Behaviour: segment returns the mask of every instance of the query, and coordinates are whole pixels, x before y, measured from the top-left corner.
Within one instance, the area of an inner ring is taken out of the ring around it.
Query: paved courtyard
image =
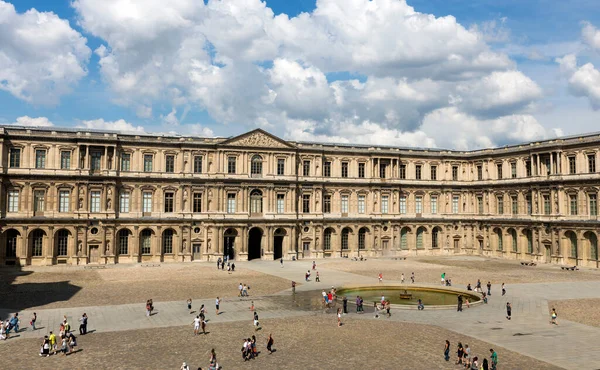
[[[35,306],[40,330],[33,332],[28,328],[9,340],[0,343],[0,356],[17,355],[23,368],[42,366],[76,368],[178,369],[183,360],[196,367],[207,366],[210,348],[216,349],[220,363],[227,369],[241,368],[262,369],[350,368],[356,365],[387,369],[447,369],[456,367],[444,361],[441,355],[445,338],[451,340],[453,357],[458,341],[469,344],[474,355],[487,356],[490,346],[498,351],[501,369],[599,369],[600,361],[595,354],[600,332],[595,320],[579,320],[569,307],[570,302],[587,302],[587,309],[592,309],[600,296],[599,275],[593,270],[566,272],[555,266],[526,267],[513,262],[467,257],[437,258],[433,260],[418,258],[399,261],[382,259],[357,262],[346,260],[317,261],[322,283],[304,282],[304,272],[310,268],[311,261],[285,262],[283,269],[277,262],[257,261],[239,263],[239,275],[219,271],[211,264],[164,265],[149,272],[137,266],[121,266],[100,271],[83,271],[67,267],[33,269],[25,280],[6,278],[9,270],[1,270],[2,278],[14,284],[57,284],[65,282],[74,287],[75,294],[57,303],[47,300],[44,305]],[[413,270],[420,285],[437,285],[440,273],[444,271],[457,283],[491,280],[495,284],[489,304],[471,308],[459,313],[454,310],[393,310],[391,318],[374,319],[372,314],[357,315],[352,312],[343,319],[345,325],[336,328],[334,312],[324,312],[319,305],[319,290],[335,286],[377,283],[377,273],[382,269],[386,283],[393,283],[404,269],[407,278]],[[57,330],[61,318],[66,314],[76,330],[77,319],[85,311],[90,318],[89,335],[79,337],[81,352],[65,357],[43,359],[38,356],[40,339],[51,330]],[[250,305],[253,300],[264,329],[256,333],[262,355],[251,363],[242,363],[240,351],[243,338],[254,334]],[[204,303],[208,308],[208,336],[192,336],[192,318],[184,304],[190,295],[194,301],[194,310]],[[135,282],[142,291],[124,299],[124,294],[112,292],[97,281],[99,275],[105,275],[103,279]],[[251,297],[242,299],[235,297],[238,280],[251,284]],[[0,317],[7,317],[11,312],[11,296],[3,289]],[[202,271],[182,273],[202,275],[201,279],[162,280],[161,276],[177,276],[188,269]],[[154,297],[157,314],[147,318],[143,310],[146,297]],[[549,325],[548,302],[557,306],[560,326]],[[277,352],[267,356],[265,348],[266,336],[273,332]],[[19,311],[25,325],[33,309],[23,300]],[[214,297],[225,297],[220,316],[214,314]],[[506,321],[504,307],[509,300],[513,307],[513,320]],[[509,282],[507,296],[500,295],[500,281]],[[300,283],[295,297],[289,288],[292,279]],[[94,298],[86,301],[77,295]]]

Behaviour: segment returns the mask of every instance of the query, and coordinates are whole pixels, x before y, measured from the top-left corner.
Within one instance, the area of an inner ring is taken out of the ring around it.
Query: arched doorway
[[[570,257],[576,260],[576,264],[578,264],[578,256],[577,235],[572,231],[567,231],[564,236],[568,239],[568,243],[569,249],[568,248],[569,256]]]
[[[17,255],[18,240],[21,235],[16,229],[11,229],[5,232],[5,255],[6,259],[16,259]]]
[[[431,243],[432,249],[436,249],[440,247],[440,237],[442,230],[440,227],[437,226],[433,228],[432,233],[432,238]]]
[[[518,252],[518,245],[517,234],[516,230],[511,228],[511,229],[508,230],[508,234],[509,234],[511,238],[512,250],[514,252]]]
[[[401,229],[400,236],[400,248],[403,250],[407,250],[408,248],[408,233],[410,232],[410,228],[406,227],[404,227]]]
[[[263,232],[260,228],[256,227],[250,229],[248,236],[248,260],[257,259],[261,259],[261,244]]]
[[[225,231],[224,235],[223,252],[223,256],[228,258],[230,260],[234,260],[235,258],[235,239],[237,236],[237,232],[234,228],[230,228]]]
[[[275,229],[274,236],[273,244],[274,248],[273,252],[274,261],[283,257],[283,243],[286,233],[285,229],[281,228]]]
[[[154,235],[153,229],[146,228],[140,232],[139,243],[139,252],[138,261],[142,262],[143,256],[150,256],[152,253],[152,239]]]
[[[54,257],[68,257],[69,241],[70,233],[67,229],[62,229],[57,231],[55,235]]]
[[[417,229],[416,240],[416,249],[423,249],[423,235],[425,231],[425,229],[424,227],[420,227]]]
[[[502,230],[499,228],[494,228],[493,232],[494,232],[496,240],[496,247],[497,251],[503,251],[503,239]]]
[[[358,233],[358,250],[365,250],[366,248],[366,236],[369,231],[369,229],[365,227],[361,227]]]
[[[596,234],[592,232],[589,231],[584,233],[584,237],[589,251],[588,253],[589,259],[595,261],[597,265],[598,259],[598,242]]]

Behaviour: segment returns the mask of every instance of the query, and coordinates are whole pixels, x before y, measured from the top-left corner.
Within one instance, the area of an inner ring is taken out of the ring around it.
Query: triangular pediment
[[[295,147],[287,142],[261,129],[256,129],[249,132],[226,140],[221,145],[231,146],[246,147],[276,148],[285,148],[290,149]]]

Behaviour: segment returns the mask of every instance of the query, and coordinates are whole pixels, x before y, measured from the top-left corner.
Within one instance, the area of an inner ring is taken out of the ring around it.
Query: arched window
[[[8,231],[7,230],[6,241],[6,257],[9,258],[16,257],[17,246],[18,236],[20,235],[17,230],[12,229]]]
[[[122,229],[119,231],[118,242],[118,254],[121,255],[127,255],[128,253],[128,246],[130,231],[127,229]]]
[[[331,250],[331,229],[326,229],[324,233],[324,250]]]
[[[140,239],[140,244],[141,254],[146,255],[151,254],[151,242],[152,232],[150,229],[146,229],[141,232]]]
[[[495,229],[495,231],[497,238],[497,249],[498,251],[502,251],[503,249],[503,237],[501,229],[497,228],[499,229]]]
[[[439,233],[440,229],[437,227],[435,227],[432,232],[432,248],[434,249],[439,248]]]
[[[533,253],[533,240],[531,230],[525,230],[525,234],[527,239],[527,253]]]
[[[263,195],[261,191],[257,189],[256,189],[251,192],[250,197],[251,213],[262,213],[262,195]]]
[[[422,249],[423,247],[423,237],[424,229],[425,228],[421,227],[417,230],[416,241],[416,248],[418,249]]]
[[[173,252],[173,230],[169,229],[163,232],[163,253],[166,254],[172,254]]]
[[[346,228],[342,230],[341,241],[341,249],[344,250],[348,250],[349,246],[349,236],[350,230],[347,228]]]
[[[262,158],[258,155],[254,155],[251,160],[251,174],[254,175],[261,175],[262,173]]]
[[[57,256],[67,256],[68,250],[68,241],[69,233],[67,230],[63,229],[64,230],[60,230],[57,234]]]
[[[516,231],[514,229],[510,229],[509,232],[511,236],[512,242],[512,248],[513,252],[517,252],[518,250],[518,243]]]
[[[366,247],[366,236],[367,230],[366,228],[362,228],[359,230],[358,239],[358,244],[359,250],[364,250]]]
[[[566,234],[569,240],[570,244],[570,257],[576,258],[578,257],[577,244],[577,237],[575,233],[569,230]]]
[[[400,239],[400,243],[401,249],[405,250],[408,249],[408,232],[409,232],[408,228],[402,228],[401,233]]]
[[[598,260],[598,243],[597,238],[595,234],[591,232],[586,232],[585,236],[588,241],[590,249],[590,259],[594,260]]]
[[[43,252],[43,239],[45,235],[44,231],[39,229],[36,230],[32,232],[31,241],[31,255],[34,257],[41,257]]]

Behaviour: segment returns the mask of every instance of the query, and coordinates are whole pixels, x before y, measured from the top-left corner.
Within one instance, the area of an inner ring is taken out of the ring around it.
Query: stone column
[[[46,256],[46,259],[45,264],[49,265],[54,263],[54,260],[53,260],[55,252],[54,240],[54,233],[55,231],[53,226],[49,226],[51,227],[48,227],[46,240],[47,240],[45,251],[46,252],[42,254]]]

